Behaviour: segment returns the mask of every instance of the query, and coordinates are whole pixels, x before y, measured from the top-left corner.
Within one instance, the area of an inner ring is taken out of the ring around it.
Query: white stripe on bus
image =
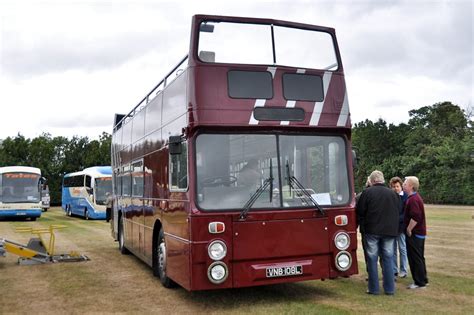
[[[345,93],[343,105],[338,119],[337,126],[345,126],[347,122],[347,120],[349,116],[349,108],[347,91],[346,89]]]
[[[286,108],[294,108],[296,103],[296,101],[294,100],[288,100],[286,104]],[[305,69],[297,69],[297,74],[303,74],[305,73]],[[289,121],[281,121],[280,125],[289,125]]]
[[[309,125],[318,125],[324,103],[324,101],[326,97],[328,88],[331,80],[332,74],[333,73],[328,71],[324,73],[323,77],[324,97],[323,101],[319,102],[315,102],[315,104],[311,118]]]
[[[266,100],[264,99],[256,99],[254,107],[263,107],[265,104]],[[252,111],[249,122],[250,125],[258,125],[258,122],[254,117],[253,111]],[[274,78],[276,71],[277,67],[268,67],[267,70],[268,71],[272,74],[272,78]]]

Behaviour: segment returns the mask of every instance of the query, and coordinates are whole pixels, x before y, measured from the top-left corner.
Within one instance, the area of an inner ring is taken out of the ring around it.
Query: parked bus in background
[[[45,181],[41,186],[41,194],[40,192],[41,200],[41,206],[43,211],[47,211],[50,207],[50,200],[49,187],[47,183]]]
[[[62,186],[62,207],[68,216],[76,215],[84,217],[86,220],[91,219],[106,219],[106,203],[108,195],[112,193],[112,172],[110,166],[96,166],[87,168],[81,171],[64,175]]]
[[[189,290],[201,290],[252,286],[317,279],[330,279],[349,276],[358,272],[356,253],[357,246],[351,139],[351,126],[344,74],[334,29],[311,25],[266,19],[197,15],[193,17],[189,53],[171,72],[126,115],[115,115],[112,139],[112,157],[114,197],[112,216],[112,235],[117,240],[122,253],[131,252],[150,266],[166,288],[176,283]]]
[[[40,217],[42,212],[40,194],[44,180],[41,176],[41,171],[39,168],[23,166],[9,166],[7,167],[0,167],[0,217],[29,218],[33,221]]]

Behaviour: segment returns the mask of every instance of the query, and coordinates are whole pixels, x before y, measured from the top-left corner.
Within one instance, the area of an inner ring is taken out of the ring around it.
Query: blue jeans
[[[393,260],[394,266],[393,271],[394,269],[394,274],[407,274],[408,259],[407,255],[406,240],[405,235],[406,234],[402,233],[397,237],[395,238],[394,247],[394,256]],[[400,267],[398,270],[398,251],[400,254]],[[397,252],[397,248],[398,246],[398,250]]]
[[[378,267],[377,265],[379,256],[381,256],[382,264],[383,282],[383,286],[385,294],[395,294],[395,288],[393,268],[394,243],[395,237],[386,236],[370,234],[365,233],[365,246],[367,262],[368,276],[368,291],[372,294],[379,294],[379,288]]]

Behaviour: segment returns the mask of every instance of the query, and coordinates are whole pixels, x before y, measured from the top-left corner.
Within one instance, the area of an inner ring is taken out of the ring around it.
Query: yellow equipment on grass
[[[54,231],[57,230],[66,228],[66,225],[55,225],[53,224],[46,228],[18,227],[15,232],[26,233],[31,233],[37,235],[38,237],[30,239],[27,245],[20,244],[10,240],[0,238],[0,256],[5,256],[7,251],[8,252],[19,256],[18,263],[21,265],[27,265],[60,262],[76,262],[89,260],[89,258],[76,252],[72,251],[68,254],[55,255],[55,243],[56,237]],[[49,234],[49,239],[46,243],[44,235]]]

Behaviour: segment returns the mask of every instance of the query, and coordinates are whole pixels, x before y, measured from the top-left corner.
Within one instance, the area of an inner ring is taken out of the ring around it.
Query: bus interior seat
[[[211,51],[200,51],[199,54],[199,58],[204,62],[215,62],[215,52]]]

